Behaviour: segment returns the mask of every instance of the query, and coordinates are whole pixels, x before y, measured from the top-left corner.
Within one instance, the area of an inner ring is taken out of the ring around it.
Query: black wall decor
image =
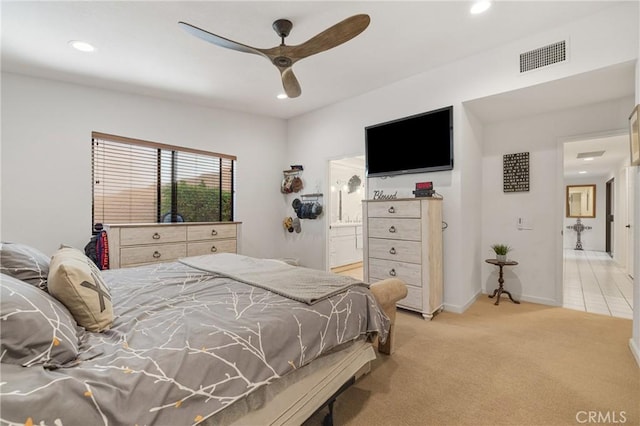
[[[503,192],[529,192],[529,152],[520,152],[522,153],[507,154],[503,155]]]

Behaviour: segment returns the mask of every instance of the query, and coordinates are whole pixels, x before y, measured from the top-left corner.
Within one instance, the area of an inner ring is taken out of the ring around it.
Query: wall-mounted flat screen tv
[[[365,127],[365,160],[367,177],[376,177],[405,174],[452,170],[454,165],[453,148],[453,106],[443,108],[399,119]]]

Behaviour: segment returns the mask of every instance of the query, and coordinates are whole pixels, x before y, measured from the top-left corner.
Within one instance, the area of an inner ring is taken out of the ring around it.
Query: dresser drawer
[[[421,242],[417,241],[411,241],[393,240],[374,238],[368,238],[369,253],[369,257],[372,258],[382,259],[419,264],[421,263]]]
[[[379,280],[390,278],[397,278],[403,281],[407,284],[418,286],[422,286],[421,273],[421,265],[413,263],[399,262],[372,258],[369,262],[369,275],[373,278]]]
[[[230,239],[228,240],[216,240],[212,241],[190,242],[187,245],[187,256],[195,256],[216,253],[236,253],[237,243],[235,239]]]
[[[397,201],[369,202],[367,206],[367,213],[368,217],[386,217],[409,218],[421,218],[421,208],[420,203],[412,201]]]
[[[133,247],[122,247],[120,251],[120,267],[149,263],[170,261],[186,256],[186,243],[177,243],[175,244],[162,244]]]
[[[220,239],[237,238],[237,228],[235,224],[208,224],[206,225],[191,225],[187,226],[187,237],[188,241],[192,241],[214,239]]]
[[[421,237],[421,224],[420,219],[371,218],[369,221],[369,237],[378,238],[384,238],[402,240],[408,240],[419,241]]]
[[[149,244],[160,244],[184,241],[186,237],[186,231],[185,227],[164,226],[143,226],[145,227],[120,228],[120,245],[123,246]]]
[[[237,253],[237,234],[239,222],[195,222],[191,223],[129,224],[105,224],[109,243],[109,256],[110,268],[114,269],[122,267],[160,262],[174,261],[182,257],[222,252],[228,252]]]
[[[398,306],[407,308],[422,311],[423,307],[423,302],[422,288],[409,285],[407,285],[407,296],[403,299],[399,300],[397,303]]]

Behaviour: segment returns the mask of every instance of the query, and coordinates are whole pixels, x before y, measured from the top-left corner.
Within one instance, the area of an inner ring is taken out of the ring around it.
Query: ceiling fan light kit
[[[332,26],[299,45],[286,45],[285,40],[293,27],[293,23],[287,19],[279,19],[273,22],[272,26],[274,30],[281,39],[281,45],[268,49],[258,48],[246,45],[209,32],[180,20],[179,25],[189,33],[203,40],[222,47],[242,52],[255,54],[265,57],[279,69],[284,90],[289,98],[294,98],[301,95],[301,87],[291,67],[298,61],[312,55],[331,49],[352,39],[364,31],[370,23],[370,17],[365,14],[359,14],[350,17]]]

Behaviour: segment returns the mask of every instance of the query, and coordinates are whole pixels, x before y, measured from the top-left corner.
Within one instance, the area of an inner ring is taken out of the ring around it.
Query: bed
[[[50,258],[27,245],[2,243],[1,281],[0,424],[87,425],[201,425],[300,424],[362,374],[376,355],[374,343],[383,354],[392,354],[396,301],[406,296],[405,284],[395,278],[367,285],[352,278],[290,265],[281,261],[224,253],[186,258],[173,262],[101,271],[79,250],[64,246]]]

